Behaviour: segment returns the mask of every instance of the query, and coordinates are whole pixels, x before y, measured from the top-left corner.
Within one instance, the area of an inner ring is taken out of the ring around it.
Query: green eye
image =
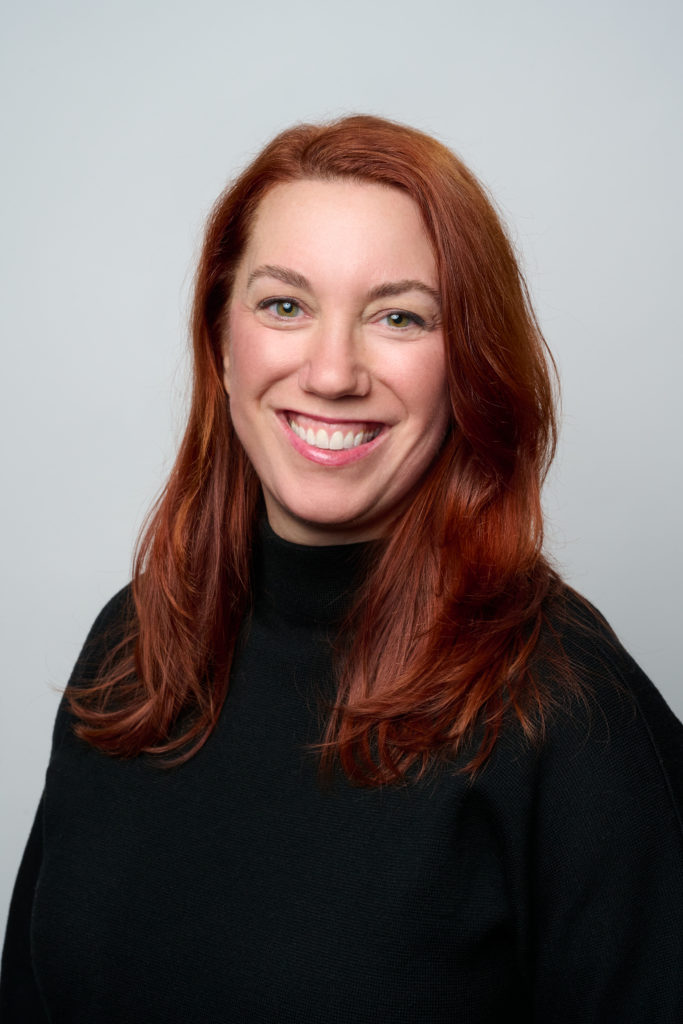
[[[299,310],[299,306],[291,300],[276,300],[273,304],[277,316],[284,318],[295,318]]]
[[[388,314],[388,320],[391,325],[395,327],[405,327],[411,322],[405,313],[397,312]]]
[[[413,326],[424,327],[425,325],[424,321],[415,314],[402,311],[395,311],[386,315],[386,320],[389,326],[401,329]]]

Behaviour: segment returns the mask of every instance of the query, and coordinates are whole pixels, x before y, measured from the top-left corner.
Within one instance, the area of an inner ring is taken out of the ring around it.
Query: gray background
[[[169,468],[184,416],[186,320],[191,277],[205,215],[226,180],[276,131],[293,122],[364,110],[406,121],[436,135],[459,152],[495,194],[519,248],[544,331],[559,361],[564,391],[562,446],[547,490],[548,544],[569,580],[599,606],[681,716],[683,696],[677,653],[681,559],[680,415],[683,144],[681,138],[681,7],[672,0],[555,3],[497,0],[478,2],[271,2],[62,2],[14,2],[3,11],[1,140],[3,155],[0,333],[2,340],[2,602],[0,923],[43,779],[56,702],[89,626],[104,601],[128,579],[132,544],[146,508]]]

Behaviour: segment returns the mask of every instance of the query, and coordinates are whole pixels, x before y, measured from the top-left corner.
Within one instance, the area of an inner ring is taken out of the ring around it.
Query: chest
[[[178,769],[164,770],[142,758],[127,762],[109,758],[68,738],[51,762],[46,787],[44,857],[33,914],[33,947],[40,984],[55,1021],[166,1024],[291,1021],[322,1022],[489,1021],[524,1004],[519,935],[505,845],[496,813],[455,774],[425,784],[380,790],[354,788],[340,778],[327,788],[319,784],[316,758],[308,746],[318,732],[321,710],[314,685],[318,663],[285,671],[276,648],[264,674],[238,663],[229,697],[215,732],[200,753]]]

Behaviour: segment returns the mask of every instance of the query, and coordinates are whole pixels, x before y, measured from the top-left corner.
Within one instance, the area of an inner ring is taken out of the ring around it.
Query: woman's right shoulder
[[[59,745],[73,723],[73,718],[69,705],[69,691],[88,687],[93,684],[109,656],[130,633],[135,617],[135,607],[132,590],[132,584],[128,583],[110,598],[96,617],[87,635],[63,693],[58,712],[53,735],[53,751]]]
[[[131,583],[128,583],[110,598],[97,615],[86,638],[79,660],[85,654],[100,648],[108,649],[113,643],[118,643],[134,619],[135,613],[135,608]]]
[[[131,584],[129,583],[116,593],[101,609],[89,631],[68,683],[68,687],[86,685],[92,682],[107,655],[123,640],[129,631],[135,616],[135,609]]]

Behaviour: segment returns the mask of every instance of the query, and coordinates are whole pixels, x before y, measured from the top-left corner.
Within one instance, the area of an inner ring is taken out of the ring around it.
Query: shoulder
[[[534,1019],[550,1020],[628,1020],[678,1021],[683,1000],[680,966],[683,956],[683,727],[651,681],[629,655],[602,616],[585,600],[567,588],[548,606],[546,629],[540,645],[539,677],[546,662],[550,666],[545,681],[551,698],[542,741],[532,748],[510,729],[497,755],[497,772],[488,785],[501,818],[512,878],[518,880],[520,915],[534,973]],[[559,661],[552,659],[558,648],[564,653]]]
[[[561,651],[563,671],[550,670],[548,686],[551,699],[544,740],[539,751],[539,784],[551,801],[563,802],[565,810],[577,801],[584,817],[592,801],[602,817],[622,813],[631,818],[646,813],[646,804],[656,805],[675,830],[683,837],[683,727],[651,680],[628,653],[602,615],[585,599],[565,586],[548,610],[546,633],[541,642],[542,658],[554,649]]]
[[[89,631],[67,686],[82,686],[91,682],[107,656],[126,637],[135,618],[135,610],[131,584],[127,584],[110,599],[100,611]]]
[[[53,736],[53,752],[61,743],[64,737],[70,730],[73,720],[69,707],[68,695],[70,690],[85,688],[93,684],[108,658],[130,634],[135,618],[135,608],[131,584],[127,584],[108,601],[97,615],[88,633],[67,684],[57,715]]]

